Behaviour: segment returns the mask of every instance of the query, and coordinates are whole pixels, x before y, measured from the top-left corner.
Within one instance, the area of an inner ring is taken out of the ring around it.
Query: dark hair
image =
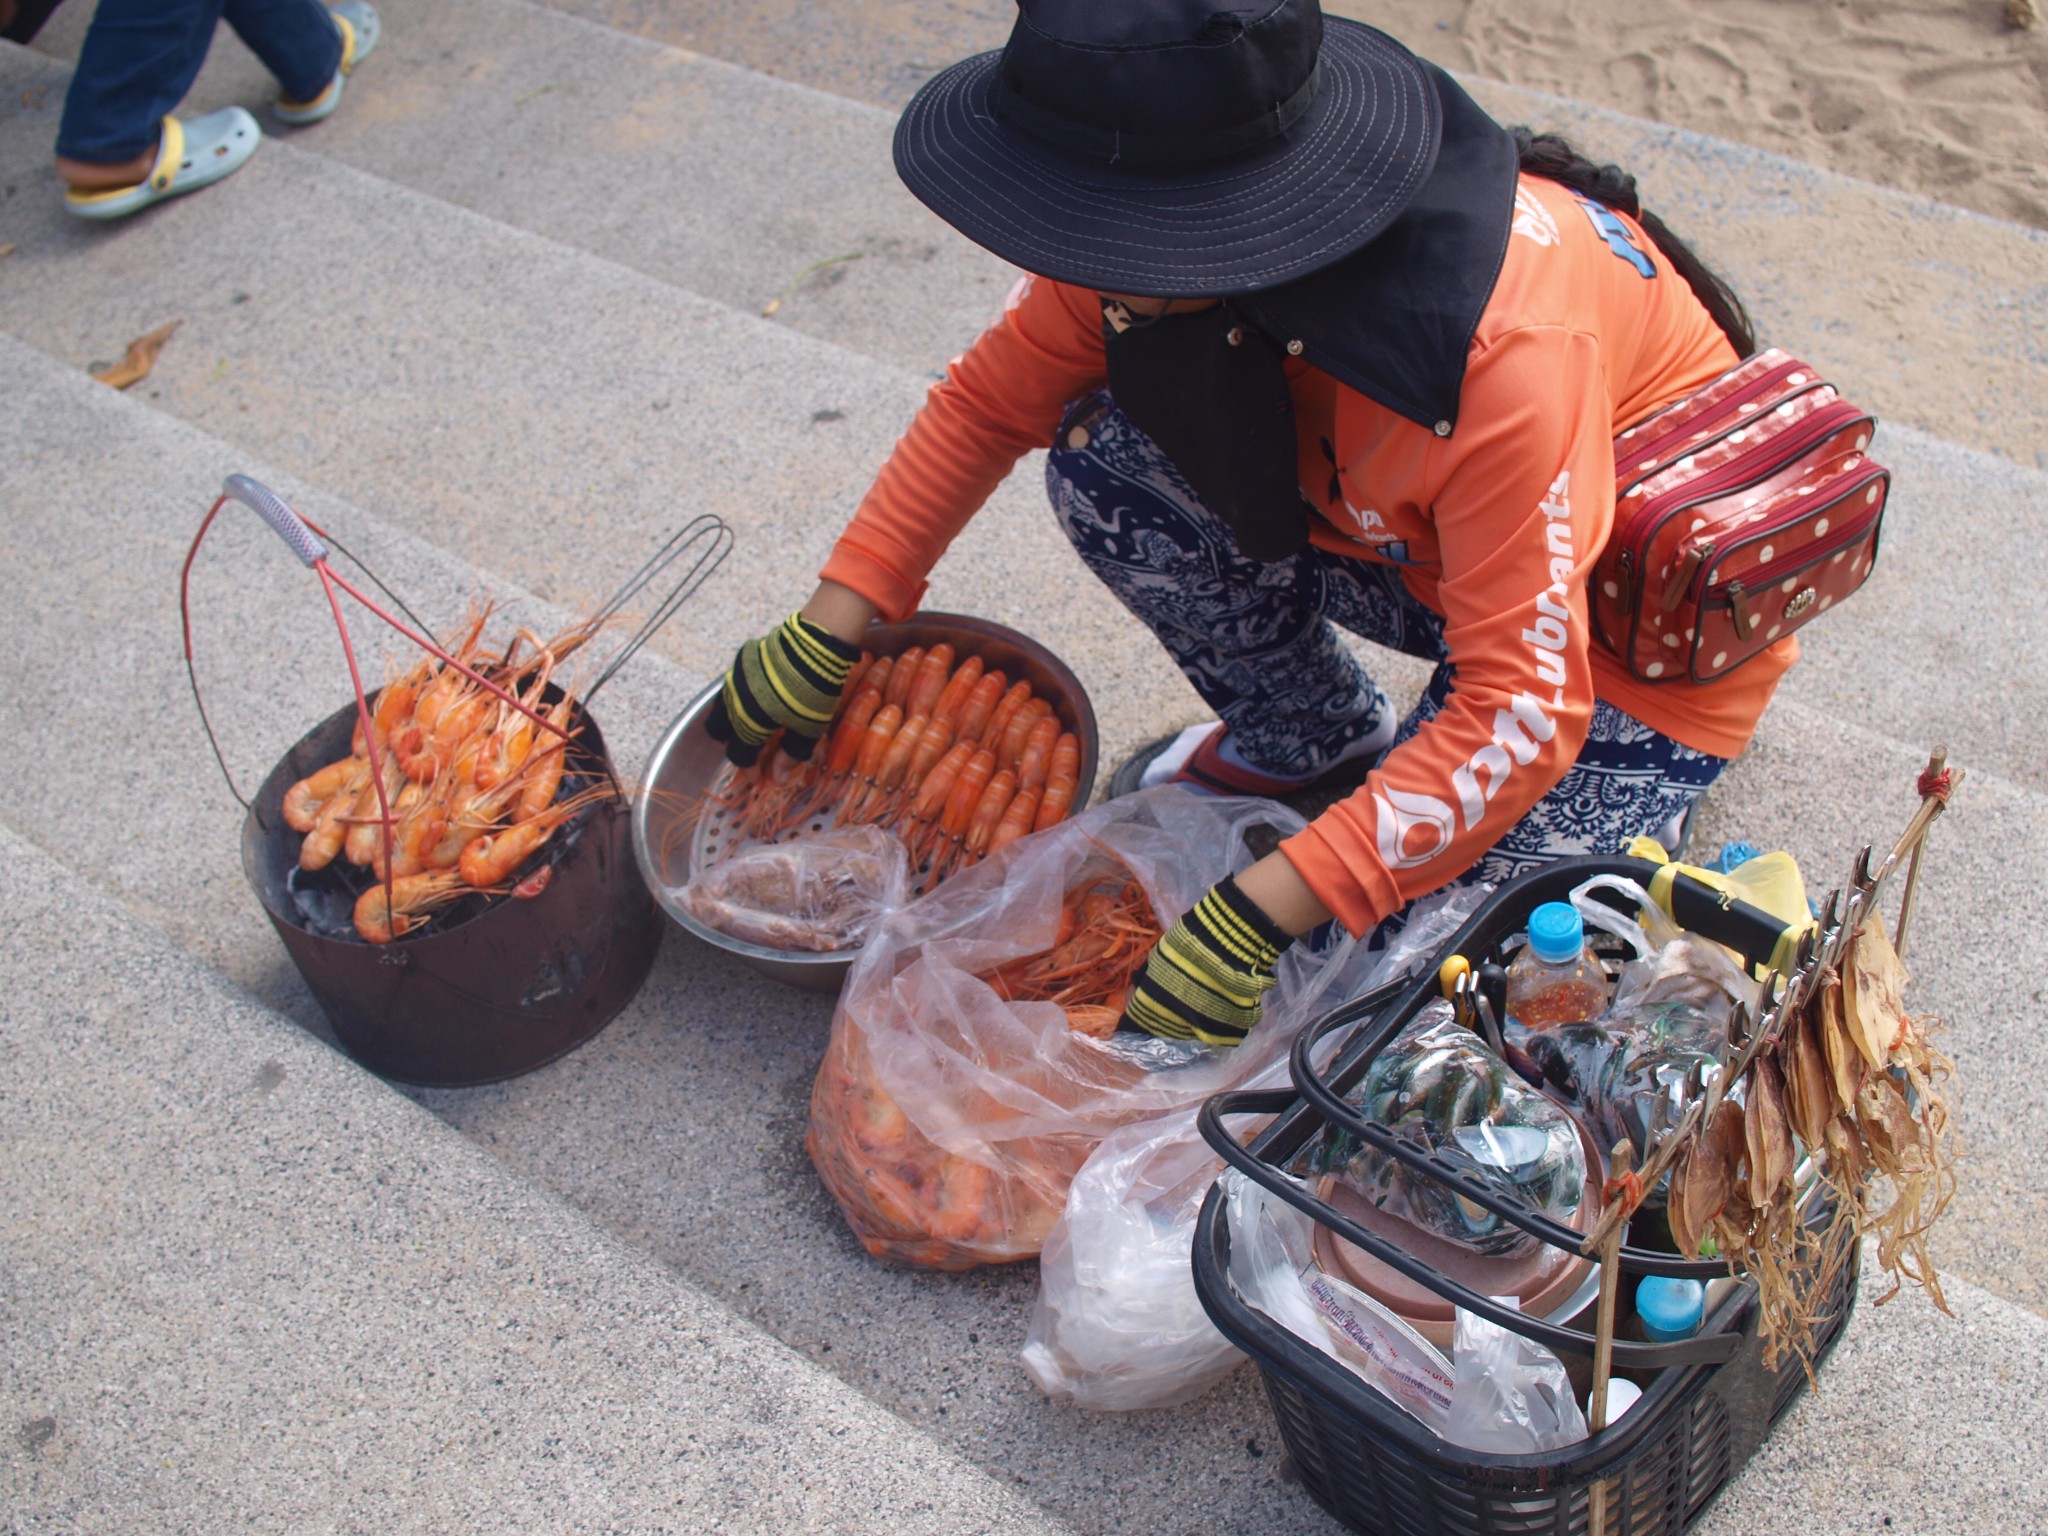
[[[1641,207],[1634,177],[1613,164],[1599,165],[1578,153],[1568,141],[1556,134],[1537,134],[1525,127],[1511,128],[1522,170],[1557,183],[1635,219],[1686,282],[1742,358],[1756,351],[1753,325],[1742,302],[1732,289],[1654,214]]]

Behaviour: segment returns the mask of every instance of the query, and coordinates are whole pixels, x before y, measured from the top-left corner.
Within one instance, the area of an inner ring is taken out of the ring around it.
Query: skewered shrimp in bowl
[[[1096,771],[1097,738],[1093,709],[1077,678],[1058,658],[1027,636],[985,619],[923,612],[902,623],[873,626],[828,731],[804,764],[767,750],[752,769],[734,770],[702,724],[720,690],[712,684],[673,722],[648,760],[634,812],[634,846],[643,876],[663,909],[683,928],[766,974],[806,989],[837,992],[852,962],[849,952],[763,944],[758,923],[727,933],[704,920],[682,893],[696,877],[736,852],[841,827],[880,826],[900,839],[908,857],[913,895],[1086,805]]]

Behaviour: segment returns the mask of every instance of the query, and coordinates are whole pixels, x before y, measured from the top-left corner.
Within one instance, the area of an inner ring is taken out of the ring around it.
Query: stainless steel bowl
[[[720,690],[715,682],[689,704],[663,735],[649,759],[633,812],[633,847],[644,880],[667,915],[692,934],[779,981],[810,990],[837,993],[852,964],[852,954],[784,951],[746,942],[706,927],[688,914],[672,896],[673,889],[686,883],[721,847],[715,826],[698,814],[725,765],[724,749],[702,728],[702,719]],[[914,646],[951,642],[962,657],[974,652],[1011,679],[1029,681],[1035,695],[1049,699],[1064,728],[1073,732],[1082,747],[1074,810],[1085,807],[1097,772],[1097,728],[1090,700],[1071,670],[1045,647],[1021,633],[981,618],[927,611],[899,624],[875,625],[865,643],[876,655],[895,655]]]

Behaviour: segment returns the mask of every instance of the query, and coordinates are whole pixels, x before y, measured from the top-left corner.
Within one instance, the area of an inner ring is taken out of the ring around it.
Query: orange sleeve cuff
[[[928,587],[927,581],[906,579],[884,556],[870,553],[860,547],[850,528],[836,545],[819,574],[820,579],[835,582],[852,590],[880,608],[885,622],[900,622],[916,611]]]

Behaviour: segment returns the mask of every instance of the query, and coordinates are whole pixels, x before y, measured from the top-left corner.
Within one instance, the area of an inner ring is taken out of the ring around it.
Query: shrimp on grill
[[[385,884],[381,881],[364,891],[355,906],[353,918],[357,933],[369,943],[388,943],[422,926],[432,911],[469,893],[460,876],[446,870],[393,879],[388,898]]]

